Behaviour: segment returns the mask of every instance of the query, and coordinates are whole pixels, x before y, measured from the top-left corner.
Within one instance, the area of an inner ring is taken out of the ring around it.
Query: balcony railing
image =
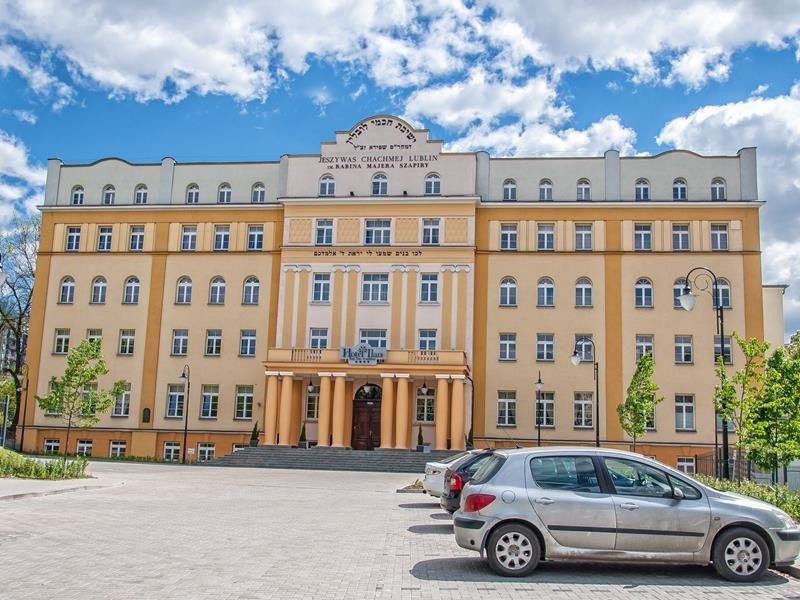
[[[386,359],[382,363],[391,364],[414,365],[466,365],[465,353],[461,351],[441,350],[387,350]],[[323,349],[301,348],[287,349],[275,348],[268,351],[267,362],[276,363],[311,363],[346,364],[347,360],[341,359],[339,349]]]

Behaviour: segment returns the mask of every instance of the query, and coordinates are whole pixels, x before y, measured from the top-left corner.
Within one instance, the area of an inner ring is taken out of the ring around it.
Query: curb
[[[71,492],[98,489],[103,489],[122,486],[124,483],[114,485],[88,486],[80,486],[72,488],[61,489],[38,492],[29,492],[0,496],[0,501],[10,501],[30,498],[41,497],[63,494]]]
[[[796,564],[791,565],[777,568],[775,570],[779,571],[779,572],[787,574],[797,579],[800,579],[800,565]]]

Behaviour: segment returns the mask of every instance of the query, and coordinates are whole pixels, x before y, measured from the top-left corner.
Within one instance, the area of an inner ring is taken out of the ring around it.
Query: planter
[[[298,443],[298,447],[301,448],[306,449],[311,448],[311,442],[307,441],[301,441]]]
[[[258,440],[252,440],[252,438],[249,442],[249,447],[258,447],[259,443],[258,444]]]
[[[422,445],[417,445],[416,447],[416,451],[422,453],[430,453],[431,451],[431,445],[429,444],[424,444]]]

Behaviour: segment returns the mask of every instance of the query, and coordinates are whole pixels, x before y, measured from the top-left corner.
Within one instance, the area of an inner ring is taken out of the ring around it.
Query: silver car
[[[781,566],[793,563],[800,552],[800,530],[790,516],[770,504],[736,494],[717,491],[676,470],[634,453],[597,448],[537,448],[496,451],[462,491],[460,508],[454,515],[455,538],[459,546],[484,553],[493,571],[505,576],[524,576],[533,572],[540,560],[575,559],[593,561],[663,562],[712,565],[723,578],[741,582],[758,580],[770,565]]]
[[[423,487],[426,493],[437,498],[441,496],[444,490],[444,475],[447,469],[451,467],[456,462],[468,456],[470,452],[460,452],[441,461],[432,461],[426,463],[424,479],[423,480]]]

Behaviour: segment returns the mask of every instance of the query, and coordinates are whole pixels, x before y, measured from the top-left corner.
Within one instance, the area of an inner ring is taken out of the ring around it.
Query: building
[[[663,401],[639,450],[687,469],[714,445],[715,322],[711,296],[700,294],[695,311],[682,311],[677,303],[688,270],[703,265],[718,274],[727,330],[758,338],[783,332],[779,288],[762,286],[755,148],[746,148],[731,156],[703,156],[679,150],[646,157],[621,157],[614,149],[594,158],[495,158],[486,153],[443,152],[441,143],[395,116],[369,117],[321,145],[320,154],[283,156],[278,162],[178,163],[169,157],[156,164],[132,164],[114,157],[76,166],[49,160],[28,360],[32,392],[44,393],[50,377],[61,372],[68,347],[85,337],[102,337],[113,379],[130,381],[129,390],[95,428],[74,434],[69,451],[178,458],[187,412],[190,450],[199,459],[228,453],[247,443],[254,424],[264,444],[297,444],[303,426],[309,441],[353,448],[407,448],[416,443],[418,433],[435,448],[461,449],[472,426],[475,445],[533,444],[594,443],[596,423],[603,443],[628,447],[615,414],[640,353],[652,350]],[[25,450],[63,450],[61,421],[27,402]],[[595,398],[592,361],[599,364],[599,398]],[[537,433],[535,414],[539,375],[541,427]],[[188,404],[181,372],[190,366]],[[699,275],[691,284],[697,291],[709,283]],[[576,347],[582,361],[575,366],[570,359]],[[735,348],[730,357],[734,366],[742,361]]]

